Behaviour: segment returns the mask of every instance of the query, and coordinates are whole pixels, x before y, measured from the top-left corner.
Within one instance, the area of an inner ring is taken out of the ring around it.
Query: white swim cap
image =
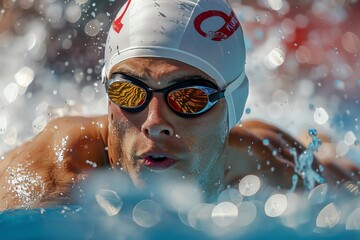
[[[114,65],[133,57],[156,57],[174,59],[197,68],[213,78],[222,90],[226,87],[225,96],[228,108],[229,124],[230,129],[239,121],[242,115],[248,94],[248,81],[244,71],[245,61],[245,50],[243,34],[239,21],[226,0],[128,0],[121,9],[114,20],[109,32],[105,52],[105,65],[102,77],[109,77],[109,72]]]

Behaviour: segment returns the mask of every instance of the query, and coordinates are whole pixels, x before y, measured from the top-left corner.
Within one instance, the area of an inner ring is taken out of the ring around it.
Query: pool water
[[[83,187],[85,197],[80,200],[78,205],[63,205],[46,208],[30,209],[7,210],[0,214],[0,233],[1,239],[135,239],[242,239],[262,239],[270,236],[274,239],[358,239],[360,235],[360,211],[359,192],[354,191],[356,185],[340,187],[336,189],[330,189],[326,184],[322,184],[305,193],[294,193],[271,188],[262,183],[258,187],[259,179],[252,175],[247,176],[240,181],[238,188],[225,189],[214,202],[204,202],[196,187],[189,182],[159,179],[151,183],[149,188],[137,190],[125,174],[113,174],[108,171],[95,174],[88,185]],[[113,182],[121,182],[121,187],[115,187]]]

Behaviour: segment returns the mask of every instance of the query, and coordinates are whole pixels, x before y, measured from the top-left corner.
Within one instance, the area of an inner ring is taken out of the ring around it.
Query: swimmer
[[[174,170],[197,183],[206,198],[210,198],[228,186],[235,186],[243,176],[254,174],[269,185],[282,189],[291,189],[294,170],[294,159],[290,150],[295,149],[299,156],[306,148],[300,142],[274,126],[258,121],[250,121],[239,124],[248,95],[249,82],[245,72],[245,48],[241,25],[227,1],[190,0],[182,1],[157,0],[153,1],[128,0],[120,10],[110,28],[105,48],[105,64],[102,75],[104,86],[108,96],[108,115],[95,117],[66,117],[52,120],[41,133],[28,142],[6,154],[0,162],[0,209],[48,207],[57,204],[72,204],[77,202],[72,192],[76,186],[85,182],[92,173],[100,169],[110,169],[126,172],[136,187],[143,188],[152,177]],[[331,162],[327,162],[323,175],[327,182],[351,180],[346,170],[351,171],[352,165],[334,170],[331,166]],[[318,169],[319,162],[316,158],[313,163],[314,169]]]

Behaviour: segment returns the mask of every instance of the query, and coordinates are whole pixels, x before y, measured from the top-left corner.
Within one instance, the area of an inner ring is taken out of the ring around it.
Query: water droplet
[[[268,200],[266,202],[264,207],[266,215],[270,217],[278,217],[282,215],[286,209],[288,203],[287,198],[285,195],[281,194],[275,194],[271,196],[270,196]]]
[[[244,201],[246,202],[242,202],[240,206],[238,208],[238,214],[239,216],[237,221],[240,226],[247,226],[251,224],[256,218],[257,213],[257,209],[254,203],[249,201]]]
[[[147,228],[153,227],[154,226],[159,223],[160,220],[159,215],[160,208],[159,204],[152,200],[142,200],[134,207],[133,212],[133,218],[136,223],[140,226]]]
[[[81,97],[84,102],[88,103],[94,100],[95,98],[95,91],[93,87],[91,86],[85,86],[81,91]]]
[[[316,204],[320,204],[324,202],[325,201],[328,188],[328,185],[324,183],[317,186],[313,189],[311,191],[308,196],[308,200],[312,203]]]
[[[94,168],[98,167],[97,166],[96,162],[94,162],[90,160],[86,160],[85,163],[88,164]]]
[[[96,200],[99,205],[104,211],[104,212],[110,216],[112,216],[117,215],[120,211],[123,205],[123,201],[121,199],[117,194],[117,193],[111,190],[107,190],[103,189],[98,192],[95,197],[96,197]]]
[[[12,82],[8,84],[7,84],[3,90],[3,92],[5,99],[8,103],[11,103],[15,101],[18,96],[19,92],[19,87],[16,83]]]
[[[239,189],[240,193],[244,196],[251,196],[257,193],[257,192],[260,188],[260,178],[254,175],[248,175],[246,176],[240,180],[239,187]]]
[[[257,165],[257,170],[260,170],[261,168],[261,164],[259,162]]]
[[[270,142],[270,140],[266,138],[264,139],[263,140],[263,145],[268,146]]]
[[[86,23],[84,32],[91,37],[93,37],[97,35],[100,31],[101,27],[101,23],[97,19],[93,19],[91,20],[87,23]]]
[[[341,142],[340,140],[336,146],[336,154],[341,157],[346,155],[348,152],[350,148],[349,145],[346,144],[345,141],[342,140]]]
[[[266,111],[268,116],[274,119],[276,119],[280,118],[283,114],[283,108],[278,102],[274,101],[267,106]]]
[[[241,202],[242,202],[243,198],[239,191],[235,189],[231,188],[227,189],[226,189],[219,194],[218,198],[218,202],[229,202],[234,204],[238,206]]]
[[[311,110],[315,110],[315,105],[311,103],[310,105],[309,103],[309,109]]]
[[[345,145],[346,143],[349,147],[350,146],[354,144],[356,140],[356,136],[355,135],[352,131],[349,131],[345,134],[344,139]]]
[[[267,55],[266,60],[267,66],[272,69],[280,66],[284,63],[285,59],[285,54],[283,50],[279,48],[275,48]]]
[[[245,112],[246,114],[250,114],[251,113],[251,109],[250,108],[246,108]]]
[[[341,80],[335,80],[334,83],[334,88],[338,90],[344,90],[345,88],[345,82]]]
[[[6,132],[7,126],[7,118],[4,116],[0,116],[0,135],[4,134]]]
[[[272,152],[272,155],[275,156],[278,154],[278,151],[274,149]]]
[[[340,219],[341,213],[340,215],[340,210],[338,209],[334,203],[330,203],[321,210],[317,217],[316,222],[316,226],[320,228],[332,228],[336,226]]]
[[[324,108],[316,108],[315,112],[314,113],[314,120],[317,124],[321,125],[325,124],[328,120],[329,119],[329,115],[328,114]]]
[[[269,0],[267,1],[269,5],[269,6],[272,10],[279,11],[283,6],[283,1],[281,0]]]
[[[212,212],[215,206],[211,204],[206,204],[202,203],[195,206],[189,211],[187,215],[187,219],[185,219],[180,215],[178,216],[182,219],[181,221],[190,226],[196,229],[200,230],[204,230],[209,229],[211,221]]]
[[[360,208],[357,208],[351,213],[346,222],[346,230],[360,230]]]
[[[14,75],[15,79],[16,83],[17,83],[21,86],[25,88],[29,86],[33,80],[34,78],[34,71],[28,67],[23,67]]]
[[[33,128],[33,132],[36,134],[40,133],[45,128],[47,124],[47,120],[44,116],[40,116],[38,117],[34,120],[32,124]]]
[[[238,215],[238,210],[236,206],[232,203],[228,202],[222,202],[217,205],[216,205],[211,214],[212,220],[216,225],[223,227],[228,226],[235,222],[236,219]]]

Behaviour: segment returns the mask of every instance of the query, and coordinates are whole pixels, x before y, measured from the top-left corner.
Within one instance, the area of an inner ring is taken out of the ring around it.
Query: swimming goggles
[[[174,84],[168,87],[161,89],[154,89],[148,86],[138,79],[122,74],[113,74],[109,80],[105,82],[106,91],[111,101],[123,109],[129,112],[139,112],[146,108],[151,99],[153,93],[159,92],[164,94],[164,98],[171,110],[175,112],[178,115],[185,117],[192,117],[200,115],[211,109],[219,100],[225,96],[225,90],[221,90],[214,84],[208,80],[196,79]]]

